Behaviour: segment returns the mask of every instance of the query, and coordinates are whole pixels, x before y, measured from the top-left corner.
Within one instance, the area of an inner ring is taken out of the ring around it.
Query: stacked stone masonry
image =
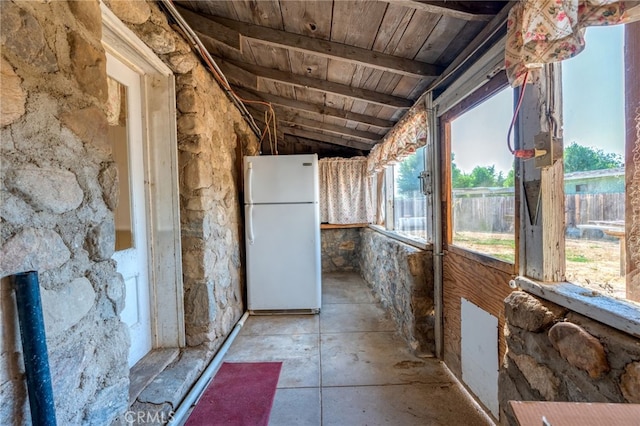
[[[360,228],[338,228],[336,229],[325,229],[321,230],[321,248],[322,272],[336,272],[359,271],[359,260],[361,252],[361,245]]]
[[[505,302],[507,352],[500,370],[499,385],[502,424],[517,424],[507,403],[511,400],[640,403],[640,341],[636,338],[544,300],[521,291],[510,293]]]
[[[420,355],[433,355],[435,342],[434,337],[433,267],[431,253],[427,250],[422,250],[388,237],[372,229],[362,228],[361,235],[360,273],[367,283],[371,285],[393,317],[401,334],[416,353]]]
[[[2,330],[0,337],[0,424],[26,424],[30,423],[14,296],[8,276],[28,269],[39,271],[58,424],[108,424],[122,416],[128,406],[129,370],[127,364],[129,333],[119,316],[124,306],[124,284],[113,259],[115,236],[113,211],[117,203],[117,174],[107,140],[108,125],[106,115],[107,87],[106,58],[102,42],[102,17],[98,1],[1,1],[0,6],[1,77],[0,136],[2,162],[0,172],[0,259]],[[168,24],[166,16],[155,2],[133,1],[106,1],[107,5],[173,71],[176,77],[179,181],[187,344],[204,348],[196,353],[208,358],[222,342],[243,311],[242,234],[239,194],[238,156],[257,153],[257,139],[184,39]]]

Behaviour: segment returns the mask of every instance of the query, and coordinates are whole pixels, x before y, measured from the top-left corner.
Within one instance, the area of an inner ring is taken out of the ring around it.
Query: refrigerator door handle
[[[251,203],[249,206],[247,220],[248,236],[247,236],[249,244],[253,244],[254,243],[254,239],[253,218],[253,211],[254,207]]]
[[[253,204],[252,193],[252,179],[253,173],[252,162],[248,162],[247,167],[247,196],[248,204]]]

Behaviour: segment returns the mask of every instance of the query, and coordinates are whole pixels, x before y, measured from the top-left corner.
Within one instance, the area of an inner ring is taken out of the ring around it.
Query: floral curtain
[[[514,87],[521,85],[528,71],[541,68],[543,64],[560,61],[573,57],[583,50],[585,45],[584,36],[585,28],[589,26],[599,26],[625,23],[640,19],[640,6],[628,10],[627,2],[616,0],[521,0],[510,10],[507,25],[508,30],[505,54],[505,66],[509,80]]]
[[[325,158],[319,160],[320,196],[320,210],[321,222],[335,224],[373,223],[375,216],[375,197],[373,183],[367,172],[367,161],[365,157],[355,157],[350,159],[342,158]]]
[[[385,137],[382,141],[375,146],[370,152],[367,158],[367,169],[370,177],[381,171],[387,166],[398,163],[421,147],[425,145],[427,140],[427,113],[424,103],[419,103],[410,109],[407,113]]]

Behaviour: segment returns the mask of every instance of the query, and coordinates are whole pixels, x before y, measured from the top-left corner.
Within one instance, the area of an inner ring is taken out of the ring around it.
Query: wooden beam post
[[[521,193],[520,218],[520,261],[519,274],[539,281],[550,282],[565,281],[564,193],[563,184],[563,163],[561,158],[552,165],[544,168],[536,168],[534,159],[520,160],[521,182],[519,189]],[[516,125],[515,149],[535,149],[535,139],[543,135],[561,137],[561,122],[562,110],[560,65],[556,64],[549,64],[539,73],[540,77],[534,84],[528,84],[525,89],[525,94]]]
[[[640,82],[637,77],[640,72],[640,55],[637,51],[640,38],[640,22],[625,25],[625,48],[624,59],[626,76],[625,81],[625,115],[626,119],[625,164],[626,188],[625,194],[626,254],[626,297],[631,300],[640,301],[640,211],[637,207],[640,203],[640,159],[638,155],[640,151]]]

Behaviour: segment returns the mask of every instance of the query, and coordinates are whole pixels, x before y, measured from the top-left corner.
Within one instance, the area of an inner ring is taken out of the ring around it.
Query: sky
[[[601,149],[606,152],[624,154],[624,78],[622,65],[624,29],[622,25],[606,27],[591,27],[586,32],[586,48],[574,58],[564,61],[562,66],[563,80],[563,129],[565,146],[575,141],[582,145]],[[507,148],[507,132],[512,117],[513,99],[513,89],[507,88],[484,103],[455,120],[452,124],[452,151],[455,155],[455,162],[462,171],[468,173],[476,166],[488,166],[495,165],[497,171],[502,171],[505,175],[512,166],[513,158]]]

